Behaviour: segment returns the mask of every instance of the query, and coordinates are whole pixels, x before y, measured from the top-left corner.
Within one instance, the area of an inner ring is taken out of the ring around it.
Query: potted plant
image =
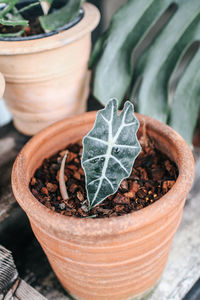
[[[117,101],[113,99],[98,114],[95,122],[96,112],[89,112],[57,123],[42,131],[32,138],[24,147],[15,161],[12,173],[12,186],[15,197],[27,214],[34,232],[46,254],[55,273],[66,290],[79,299],[129,299],[134,296],[143,296],[151,290],[159,280],[165,266],[173,238],[180,223],[185,199],[191,187],[194,175],[194,160],[190,149],[186,143],[175,131],[165,124],[145,116],[138,114],[134,117],[132,104],[127,102],[121,114],[117,115]],[[137,158],[140,148],[136,135],[140,120],[140,125],[137,135],[143,149]],[[83,185],[85,180],[84,173],[81,167],[81,160],[86,176],[86,183],[87,195]],[[82,150],[80,141],[84,136]]]
[[[32,3],[28,2],[18,3],[20,1],[4,1],[5,7],[1,9],[0,14],[0,58],[0,70],[4,74],[6,82],[6,88],[4,97],[8,108],[13,116],[14,124],[18,130],[27,135],[33,135],[41,129],[56,121],[78,113],[84,112],[89,91],[89,74],[87,66],[90,53],[91,43],[91,32],[98,24],[100,15],[96,7],[88,3],[84,3],[80,10],[81,0],[70,0],[68,2],[58,1],[45,1],[53,3],[48,15],[42,16],[41,4],[37,1]],[[40,2],[44,4],[45,0]]]

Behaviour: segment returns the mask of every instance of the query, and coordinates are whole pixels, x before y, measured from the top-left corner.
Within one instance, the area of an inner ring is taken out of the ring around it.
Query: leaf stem
[[[65,182],[64,174],[65,168],[65,164],[68,152],[67,150],[62,160],[60,169],[59,180],[59,185],[62,198],[65,200],[69,199],[69,198]]]

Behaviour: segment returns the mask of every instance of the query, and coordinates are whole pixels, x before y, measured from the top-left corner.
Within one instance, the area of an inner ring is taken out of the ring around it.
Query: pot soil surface
[[[29,21],[29,25],[24,28],[24,32],[22,35],[22,37],[24,37],[36,35],[43,34],[44,32],[40,24],[38,17],[33,17],[28,20]],[[9,26],[3,26],[1,23],[0,26],[0,34],[7,34],[19,32],[21,30],[21,26],[13,26],[15,27]]]
[[[175,164],[165,155],[155,148],[151,142],[146,145],[142,145],[142,150],[135,162],[130,177],[122,181],[118,190],[114,195],[110,196],[97,206],[88,211],[87,195],[85,188],[85,179],[84,172],[81,166],[82,142],[68,145],[65,150],[61,151],[49,158],[44,160],[41,166],[36,171],[30,182],[30,189],[33,195],[44,205],[54,211],[67,216],[75,216],[80,218],[87,217],[94,217],[98,218],[118,216],[129,213],[147,206],[155,202],[171,189],[177,178],[178,174],[178,170]],[[65,168],[65,178],[69,199],[62,199],[59,187],[59,172],[62,159],[67,149],[68,153]]]

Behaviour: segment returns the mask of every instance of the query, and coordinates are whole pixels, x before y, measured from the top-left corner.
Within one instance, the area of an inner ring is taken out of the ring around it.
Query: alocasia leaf
[[[98,112],[94,126],[90,132],[83,138],[83,145],[82,166],[85,172],[86,178],[86,186],[88,199],[90,208],[97,205],[110,195],[115,193],[123,179],[129,177],[135,160],[139,153],[141,148],[136,135],[139,125],[138,119],[134,116],[134,109],[132,104],[128,101],[125,103],[124,108],[119,116],[117,110],[118,104],[116,99],[111,99],[106,106],[106,107]]]

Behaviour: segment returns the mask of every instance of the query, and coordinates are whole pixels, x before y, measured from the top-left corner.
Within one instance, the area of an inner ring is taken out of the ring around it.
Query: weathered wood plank
[[[24,144],[28,139],[28,137],[22,135],[16,131],[11,123],[1,128],[0,129],[0,222],[7,218],[17,206],[17,205],[12,193],[10,181],[12,166],[15,159],[19,151]]]
[[[17,299],[22,300],[47,300],[47,298],[38,293],[38,292],[29,285],[23,280],[22,279],[17,289],[16,290],[15,294],[17,298]]]

